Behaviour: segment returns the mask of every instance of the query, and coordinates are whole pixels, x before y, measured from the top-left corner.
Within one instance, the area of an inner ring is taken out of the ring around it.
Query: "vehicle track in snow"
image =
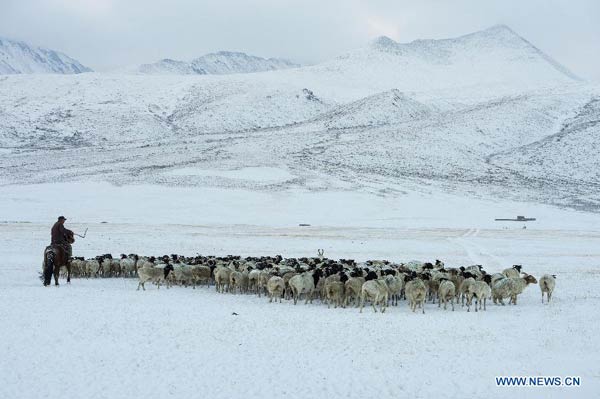
[[[476,240],[480,232],[480,228],[469,228],[461,235],[454,238],[448,238],[449,241],[461,247],[464,251],[468,259],[474,264],[480,264],[486,267],[500,268],[503,262],[486,248],[480,244],[477,243]]]

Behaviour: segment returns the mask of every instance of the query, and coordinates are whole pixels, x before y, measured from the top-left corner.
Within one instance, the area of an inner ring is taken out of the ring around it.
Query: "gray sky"
[[[155,61],[162,58],[188,60],[209,52],[221,50],[235,50],[266,57],[283,57],[303,63],[315,63],[364,45],[375,36],[386,35],[402,43],[421,38],[447,38],[480,30],[499,23],[506,24],[542,50],[583,78],[600,82],[600,0],[393,0],[186,0],[0,0],[0,35],[59,50],[98,70]]]

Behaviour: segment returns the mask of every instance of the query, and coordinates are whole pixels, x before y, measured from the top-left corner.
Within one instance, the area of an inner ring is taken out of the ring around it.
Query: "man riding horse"
[[[70,283],[70,259],[72,256],[72,249],[71,244],[75,242],[73,231],[69,230],[64,227],[64,223],[67,219],[63,216],[59,216],[57,221],[53,226],[51,230],[51,245],[47,247],[44,252],[44,286],[50,285],[52,276],[54,273],[55,285],[58,285],[58,279],[61,266],[67,266],[67,282]]]

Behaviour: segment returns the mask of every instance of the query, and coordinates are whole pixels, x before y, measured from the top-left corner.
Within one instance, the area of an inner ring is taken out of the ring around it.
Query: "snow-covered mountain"
[[[398,43],[387,37],[380,37],[374,40],[367,46],[347,53],[335,59],[314,67],[334,81],[346,82],[350,79],[366,79],[380,91],[389,90],[389,82],[393,80],[400,89],[419,91],[446,88],[453,89],[470,86],[488,86],[507,85],[525,87],[573,82],[581,80],[566,68],[555,61],[505,25],[498,25],[488,29],[456,38],[439,40],[418,40],[408,43]]]
[[[266,190],[289,188],[366,190],[378,193],[398,193],[407,188],[420,189],[434,185],[448,191],[543,202],[600,211],[600,122],[600,87],[585,83],[504,25],[452,39],[417,41],[403,45],[384,38],[322,64],[253,74],[173,74],[169,75],[85,74],[74,76],[9,76],[0,78],[0,184],[29,183],[93,178],[122,184],[145,183],[231,187]],[[291,178],[277,183],[228,178],[224,171],[245,168],[283,168]],[[212,176],[207,170],[220,170]]]
[[[52,50],[44,48],[32,46],[24,42],[12,40],[0,37],[0,74],[20,74],[43,73],[74,74],[85,72],[91,72],[91,69],[86,67],[76,60],[62,53]]]
[[[222,74],[243,73],[262,72],[283,69],[294,68],[300,66],[287,60],[278,58],[269,58],[267,59],[238,52],[234,52],[220,51],[222,52],[210,53],[188,62],[169,59],[164,59],[152,64],[143,64],[134,71],[143,74],[171,74],[184,75],[197,74],[201,75],[208,74]]]

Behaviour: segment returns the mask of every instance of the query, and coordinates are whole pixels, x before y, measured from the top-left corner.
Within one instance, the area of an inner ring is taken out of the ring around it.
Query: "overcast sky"
[[[206,53],[221,50],[235,50],[266,57],[282,57],[303,63],[315,63],[363,45],[376,36],[386,35],[401,43],[420,38],[444,38],[458,36],[501,23],[507,25],[578,75],[590,80],[600,81],[600,0],[369,0],[49,0],[0,0],[0,35],[59,50],[98,70],[155,61],[162,58],[189,60]]]

